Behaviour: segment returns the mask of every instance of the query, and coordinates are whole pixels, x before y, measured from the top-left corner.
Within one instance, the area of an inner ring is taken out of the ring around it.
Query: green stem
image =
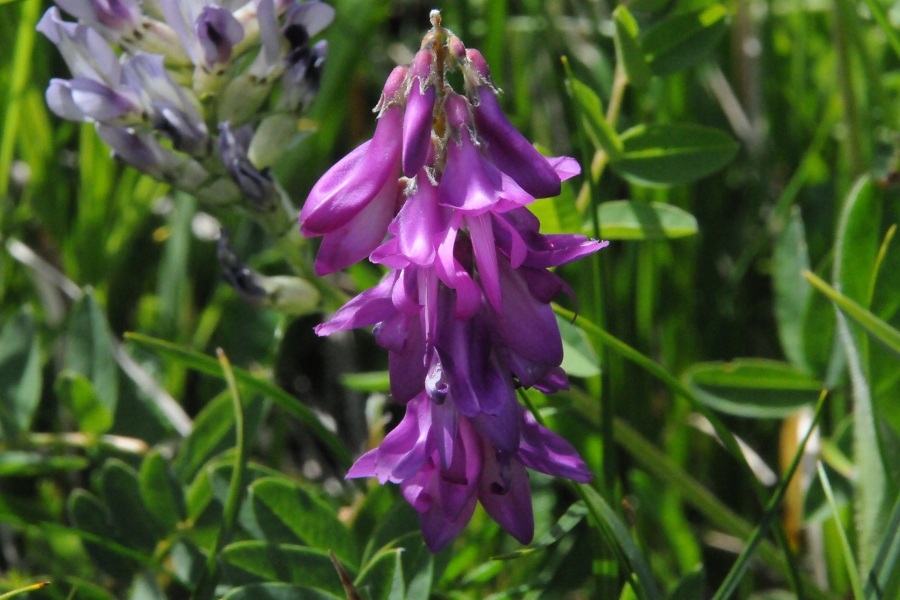
[[[214,545],[207,558],[204,572],[192,596],[192,600],[208,600],[213,597],[218,579],[218,556],[230,537],[239,511],[244,489],[244,476],[246,468],[247,450],[245,443],[244,414],[233,371],[224,351],[218,348],[217,353],[232,400],[235,417],[236,441],[236,450],[232,475],[223,512],[223,521]]]
[[[848,156],[852,175],[854,179],[863,173],[862,145],[860,138],[861,134],[857,101],[853,90],[850,42],[850,21],[853,17],[845,0],[833,0],[834,28],[834,35],[838,58],[837,73],[847,129],[847,142]]]

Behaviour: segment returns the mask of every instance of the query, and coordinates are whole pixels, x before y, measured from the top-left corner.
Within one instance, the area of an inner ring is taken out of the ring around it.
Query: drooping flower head
[[[316,263],[316,273],[327,274],[366,258],[389,269],[381,284],[358,295],[315,331],[320,335],[357,327],[374,326],[375,340],[388,351],[392,396],[408,408],[403,421],[375,448],[357,460],[347,477],[370,477],[399,484],[406,500],[419,512],[426,545],[435,552],[461,533],[479,501],[503,528],[524,544],[533,536],[533,520],[526,468],[585,482],[593,477],[571,444],[541,426],[517,401],[516,387],[533,388],[549,393],[567,388],[560,334],[550,302],[558,292],[571,290],[549,269],[594,252],[606,244],[573,234],[542,235],[536,218],[526,207],[536,199],[560,194],[561,182],[581,172],[577,162],[568,157],[552,158],[541,155],[504,117],[485,59],[440,25],[440,13],[433,11],[431,28],[410,66],[396,68],[388,78],[376,109],[378,121],[374,137],[343,158],[315,184],[299,216],[303,234],[323,237]],[[453,68],[461,70],[465,87],[459,94],[449,84],[445,73]]]

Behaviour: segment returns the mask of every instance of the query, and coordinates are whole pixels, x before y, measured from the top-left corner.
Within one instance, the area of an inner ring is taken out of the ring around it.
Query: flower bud
[[[424,49],[417,53],[409,73],[411,79],[410,90],[403,125],[403,148],[402,163],[404,176],[412,178],[424,166],[429,153],[436,91],[430,77],[434,56],[430,49]]]

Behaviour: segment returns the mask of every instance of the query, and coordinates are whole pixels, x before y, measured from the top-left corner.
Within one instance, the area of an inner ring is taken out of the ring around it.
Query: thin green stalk
[[[29,592],[39,590],[50,585],[52,583],[48,581],[46,582],[41,582],[11,591],[4,594],[0,595],[0,600],[6,600],[20,594]]]
[[[877,0],[864,0],[869,9],[874,19],[881,29],[898,58],[900,58],[900,37],[895,30],[894,26],[889,21],[884,11]]]
[[[835,520],[848,573],[855,600],[864,600],[863,588],[859,576],[859,571],[844,527],[842,523],[840,514],[828,476],[823,467],[821,461],[817,461],[817,471],[827,500]]]
[[[802,458],[807,442],[816,428],[827,396],[827,391],[823,390],[815,408],[813,418],[809,428],[797,449],[791,463],[768,502],[761,522],[754,531],[746,545],[713,598],[713,600],[726,600],[732,596],[750,564],[750,560],[763,539],[773,521],[776,520],[781,502],[794,476]]]
[[[857,102],[853,88],[852,75],[850,32],[850,20],[854,18],[847,5],[845,0],[833,0],[834,30],[834,40],[838,58],[837,70],[838,82],[844,110],[844,117],[847,127],[847,145],[851,174],[854,179],[863,173],[864,168],[862,154],[861,132]]]
[[[39,0],[28,0],[21,5],[21,14],[14,47],[15,52],[12,63],[7,105],[3,123],[2,136],[0,143],[0,202],[7,196],[9,189],[9,180],[20,119],[22,96],[26,88],[30,72],[35,35],[35,27],[39,17],[42,4]],[[2,230],[3,211],[0,209],[0,230]]]
[[[192,596],[192,600],[208,600],[213,597],[218,578],[218,555],[229,539],[238,515],[244,491],[244,474],[246,469],[247,451],[245,444],[244,414],[234,375],[229,361],[223,350],[219,348],[217,353],[232,400],[235,415],[236,445],[237,450],[235,454],[233,471],[223,512],[222,525],[217,535],[215,543],[208,556],[204,572]]]

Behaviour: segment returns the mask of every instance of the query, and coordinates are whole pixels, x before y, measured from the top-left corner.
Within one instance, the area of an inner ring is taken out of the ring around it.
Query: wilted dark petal
[[[301,231],[308,236],[322,235],[340,228],[367,206],[386,185],[387,180],[393,180],[394,189],[399,168],[401,141],[402,115],[399,107],[393,107],[385,112],[379,120],[373,139],[355,150],[329,170],[313,187],[300,214]]]
[[[585,483],[593,480],[593,475],[573,447],[565,439],[537,423],[534,417],[529,412],[525,412],[522,439],[519,450],[518,457],[527,467],[549,475],[564,477],[579,482]]]
[[[379,447],[376,456],[376,475],[382,484],[391,481],[397,483],[412,477],[421,469],[434,446],[431,436],[432,423],[429,399],[423,394],[408,402],[404,419],[385,438]]]
[[[303,112],[312,101],[320,88],[322,72],[328,52],[328,44],[326,40],[320,40],[299,59],[290,64],[283,74],[281,82],[281,93],[278,103],[278,109],[298,112]]]
[[[214,4],[207,4],[201,11],[195,23],[195,32],[203,53],[203,57],[206,64],[211,67],[218,63],[226,63],[231,60],[232,51],[234,46],[244,38],[244,28],[231,12]]]
[[[474,110],[475,120],[479,135],[486,143],[488,155],[497,167],[509,176],[530,195],[536,198],[545,198],[557,196],[561,191],[560,178],[549,163],[518,131],[509,121],[503,113],[495,94],[489,87],[483,86],[478,89],[478,103]]]
[[[387,228],[393,217],[398,194],[397,181],[390,178],[384,181],[383,187],[367,205],[343,226],[336,230],[325,234],[315,262],[315,271],[320,276],[345,268],[363,259],[379,246],[386,234]]]
[[[489,443],[485,442],[485,460],[478,493],[479,500],[488,514],[520,543],[527,544],[532,541],[534,530],[533,512],[527,473],[522,463],[518,460],[492,448]]]
[[[391,291],[397,279],[397,273],[392,271],[378,285],[363,292],[351,300],[335,313],[331,320],[316,327],[315,330],[318,336],[326,336],[336,331],[369,326],[389,318],[397,312],[391,300]]]
[[[271,176],[267,170],[260,172],[252,163],[246,155],[247,145],[240,142],[232,131],[228,122],[219,123],[220,137],[220,151],[224,165],[233,181],[237,184],[243,195],[254,205],[259,208],[265,208],[273,205],[277,193]],[[252,131],[248,127],[245,131]]]
[[[238,256],[230,244],[230,232],[222,227],[217,245],[217,258],[222,269],[222,277],[236,292],[241,299],[251,304],[257,305],[261,303],[268,297],[268,293],[261,285],[262,276],[252,269],[242,260]]]

